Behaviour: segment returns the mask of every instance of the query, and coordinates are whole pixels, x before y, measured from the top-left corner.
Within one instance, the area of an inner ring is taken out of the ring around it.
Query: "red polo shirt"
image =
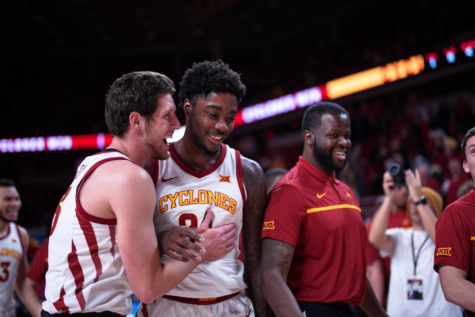
[[[475,202],[475,185],[474,189],[451,204],[443,211],[436,224],[436,244],[434,260],[434,269],[438,272],[438,264],[444,264],[458,268],[468,272],[467,279],[475,284]],[[466,311],[466,316],[475,317],[475,312]]]
[[[34,257],[32,262],[27,276],[32,280],[38,284],[36,290],[39,296],[40,295],[42,299],[44,298],[45,282],[45,275],[48,269],[48,243],[49,239],[45,239],[39,248]]]
[[[360,213],[360,208],[356,196],[350,187],[334,178],[330,178],[300,156],[299,162],[276,185],[269,195],[269,202],[265,215],[265,220],[262,232],[262,238],[270,238],[291,244],[295,249],[287,280],[287,284],[298,301],[319,302],[342,302],[352,305],[360,305],[363,301],[366,289],[366,267],[365,263],[366,229]]]

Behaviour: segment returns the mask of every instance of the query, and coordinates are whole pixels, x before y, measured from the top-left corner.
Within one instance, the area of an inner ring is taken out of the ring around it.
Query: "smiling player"
[[[27,268],[26,249],[29,244],[29,237],[27,231],[23,228],[15,224],[22,204],[17,190],[13,181],[6,179],[0,179],[0,316],[5,317],[15,317],[15,300],[13,295],[14,289],[23,301],[25,299],[22,292],[23,282],[25,278]]]
[[[212,226],[217,227],[233,222],[239,227],[238,234],[242,233],[244,264],[238,260],[239,247],[230,240],[222,242],[232,251],[225,256],[213,261],[204,261],[181,283],[162,298],[138,308],[139,316],[267,316],[267,306],[262,294],[260,271],[260,234],[266,200],[266,187],[263,172],[257,163],[241,156],[239,152],[222,143],[234,128],[234,118],[237,112],[238,105],[245,93],[245,88],[237,74],[221,61],[197,63],[187,70],[180,84],[181,90],[179,94],[180,104],[186,115],[186,131],[184,137],[170,147],[171,158],[161,161],[154,161],[153,177],[157,183],[157,210],[155,216],[155,226],[158,233],[177,225],[193,227],[198,227],[205,216],[206,210],[212,208],[214,215]],[[247,284],[246,296],[239,291],[245,289]]]

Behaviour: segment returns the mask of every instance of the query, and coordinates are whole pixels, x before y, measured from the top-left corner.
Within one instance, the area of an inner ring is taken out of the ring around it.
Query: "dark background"
[[[239,0],[95,1],[22,1],[0,2],[0,139],[9,138],[107,132],[103,114],[105,93],[115,79],[128,72],[146,70],[163,73],[173,79],[178,89],[181,76],[195,62],[221,59],[239,73],[248,91],[240,108],[323,83],[336,78],[418,54],[434,51],[475,38],[475,0],[445,1],[353,1]],[[460,158],[459,145],[465,131],[475,125],[474,60],[466,61],[336,100],[351,113],[353,134],[353,149],[347,169],[338,175],[356,190],[364,202],[381,193],[381,176],[387,163],[400,153],[406,168],[413,167],[422,159],[429,166],[442,165],[441,194],[444,181],[450,180],[451,174],[446,164],[453,157]],[[0,153],[0,177],[12,178],[17,184],[23,203],[19,222],[40,239],[47,231],[58,202],[73,179],[78,162],[95,151],[33,153]],[[272,167],[292,167],[302,150],[300,123],[304,109],[237,128],[226,142],[259,163],[266,170]],[[178,109],[179,120],[184,124],[184,114]]]

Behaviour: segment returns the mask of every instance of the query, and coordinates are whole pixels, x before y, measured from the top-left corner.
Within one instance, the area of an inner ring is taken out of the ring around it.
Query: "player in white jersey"
[[[172,136],[174,130],[179,127],[172,95],[175,91],[173,82],[164,75],[150,72],[135,72],[123,76],[114,82],[108,93],[106,101],[106,122],[114,137],[109,149],[86,158],[79,167],[75,178],[60,202],[53,221],[49,242],[48,257],[49,267],[46,277],[45,300],[42,313],[42,317],[65,313],[101,316],[113,316],[126,315],[132,312],[131,293],[135,294],[141,300],[150,301],[162,296],[181,281],[206,256],[206,252],[198,245],[189,241],[180,245],[197,252],[192,257],[197,261],[181,262],[171,259],[161,262],[157,238],[153,226],[153,214],[156,197],[152,179],[142,167],[150,158],[165,159],[169,156],[166,138]],[[201,247],[212,252],[211,244],[222,238],[222,231],[212,230],[182,231],[183,228],[171,228],[169,232],[188,237],[197,241],[204,241]],[[169,234],[166,242],[175,248],[175,241],[170,241]]]
[[[24,300],[22,289],[27,269],[26,251],[29,244],[29,236],[25,229],[13,223],[17,221],[19,211],[21,207],[21,202],[20,197],[13,181],[6,179],[0,179],[0,317],[15,317],[15,308],[14,289],[21,299]]]
[[[157,232],[161,232],[177,225],[197,228],[205,216],[207,209],[211,208],[214,214],[212,226],[217,227],[230,223],[237,224],[242,235],[244,264],[238,259],[239,247],[223,257],[213,261],[206,261],[198,265],[180,284],[158,300],[139,306],[137,313],[138,317],[157,316],[171,317],[176,316],[267,316],[267,306],[261,288],[260,261],[260,236],[266,199],[266,185],[261,167],[255,162],[241,156],[239,152],[222,143],[233,129],[238,106],[245,93],[245,87],[240,80],[240,76],[221,61],[213,62],[195,63],[192,68],[187,70],[181,82],[180,103],[186,115],[186,131],[183,138],[170,146],[171,157],[166,160],[151,163],[151,172],[157,187],[157,203],[154,220]],[[247,296],[240,291],[246,289]]]

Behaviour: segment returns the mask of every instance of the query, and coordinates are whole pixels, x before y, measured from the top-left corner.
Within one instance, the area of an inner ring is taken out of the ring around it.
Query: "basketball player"
[[[205,260],[206,252],[197,253],[195,261],[181,262],[171,259],[161,263],[158,244],[153,225],[153,214],[156,198],[153,181],[141,166],[150,159],[166,159],[168,155],[168,145],[165,139],[172,136],[174,130],[180,126],[175,114],[175,105],[172,98],[175,89],[172,81],[164,75],[151,72],[135,72],[123,76],[114,82],[107,95],[105,116],[108,127],[114,138],[109,149],[86,158],[79,167],[75,178],[63,197],[56,211],[51,230],[48,253],[49,268],[46,277],[45,300],[42,313],[42,317],[64,313],[81,313],[87,316],[113,316],[126,315],[132,312],[132,303],[130,296],[133,292],[139,299],[149,302],[165,294],[182,280],[196,267],[198,261]],[[222,237],[219,230],[198,230],[197,233],[190,231],[186,232],[187,237],[202,242],[201,247],[214,253],[212,243],[217,244]],[[190,250],[200,251],[200,246],[188,241]],[[207,226],[212,215],[211,211],[203,224]]]
[[[8,179],[0,179],[0,317],[15,317],[15,300],[13,294],[15,289],[21,300],[23,300],[22,292],[23,280],[25,279],[27,267],[26,253],[29,242],[29,237],[27,231],[16,224],[21,204],[20,196],[15,186],[14,182]]]
[[[198,227],[205,215],[209,206],[213,207],[214,214],[212,225],[216,227],[229,223],[236,223],[242,233],[244,264],[238,260],[239,248],[236,244],[232,252],[214,261],[204,261],[182,282],[163,297],[153,302],[145,302],[138,309],[138,316],[267,316],[267,306],[261,290],[260,259],[260,234],[266,199],[266,189],[265,180],[261,167],[255,162],[241,156],[239,152],[222,143],[233,129],[238,106],[246,91],[239,75],[221,61],[213,62],[206,61],[195,65],[186,71],[180,84],[181,90],[179,94],[180,104],[186,115],[186,131],[183,138],[170,146],[171,157],[162,161],[154,161],[152,174],[157,183],[157,206],[154,220],[157,233],[176,225]],[[239,291],[245,289],[247,284],[246,296]]]

